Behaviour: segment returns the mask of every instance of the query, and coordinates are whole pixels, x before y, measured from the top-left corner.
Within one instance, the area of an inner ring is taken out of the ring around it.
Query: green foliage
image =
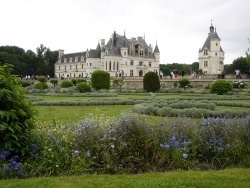
[[[67,80],[63,80],[61,83],[61,88],[66,88],[73,87],[73,83],[71,81]]]
[[[22,81],[21,85],[23,86],[21,87],[26,87],[31,86],[32,83],[29,81]]]
[[[0,66],[0,147],[4,148],[13,152],[13,154],[23,154],[27,153],[27,147],[31,129],[33,125],[33,120],[35,112],[31,105],[24,100],[24,96],[20,90],[18,86],[18,80],[11,75],[12,69],[10,65],[5,64],[2,66]]]
[[[232,85],[229,81],[223,80],[217,80],[213,82],[210,87],[210,92],[213,93],[220,95],[222,95],[228,92],[233,90],[233,86]]]
[[[190,86],[190,80],[187,78],[181,78],[183,79],[179,79],[179,81],[178,81],[181,88],[186,88]]]
[[[80,79],[77,79],[77,83],[79,83],[83,82],[87,83],[87,80],[82,78],[78,78]]]
[[[71,81],[74,86],[78,85],[77,84],[77,80],[76,79],[72,79]]]
[[[158,75],[154,72],[148,72],[144,75],[143,82],[143,86],[144,90],[146,90],[148,92],[154,92],[159,90],[161,86],[160,85],[160,80]]]
[[[38,81],[42,83],[46,83],[47,82],[47,78],[44,76],[39,76]]]
[[[58,84],[58,80],[56,79],[51,79],[50,82],[51,83],[55,86],[54,87]]]
[[[36,89],[42,90],[47,89],[48,89],[48,84],[46,83],[39,82],[35,84],[34,87]]]
[[[93,88],[97,90],[104,89],[109,89],[110,87],[110,74],[108,72],[100,70],[97,70],[93,72],[91,78],[91,84]]]
[[[81,93],[91,92],[91,87],[88,83],[82,82],[77,85],[76,90],[77,90]]]
[[[119,78],[114,78],[113,81],[113,86],[115,87],[119,87],[120,93],[121,91],[122,86],[125,84],[125,83],[123,79],[118,77]]]

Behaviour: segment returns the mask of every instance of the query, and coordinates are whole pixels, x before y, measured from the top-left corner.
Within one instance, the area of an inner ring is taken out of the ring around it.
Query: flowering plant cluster
[[[250,148],[249,138],[250,128],[250,117],[238,118],[209,118],[205,119],[200,122],[194,119],[177,117],[173,119],[163,118],[158,122],[153,123],[143,115],[139,116],[135,114],[130,113],[128,114],[122,114],[118,119],[100,118],[94,116],[74,125],[45,125],[40,127],[33,131],[32,136],[29,155],[25,158],[20,158],[12,156],[10,152],[2,148],[0,152],[0,172],[1,178],[14,177],[29,177],[45,175],[53,175],[93,173],[133,173],[159,171],[166,171],[180,169],[195,169],[207,166],[218,169],[241,165],[249,168],[250,154],[250,150],[245,148]]]
[[[240,80],[238,81],[233,82],[233,88],[238,89],[242,89],[247,88],[246,82],[245,84],[244,82]]]

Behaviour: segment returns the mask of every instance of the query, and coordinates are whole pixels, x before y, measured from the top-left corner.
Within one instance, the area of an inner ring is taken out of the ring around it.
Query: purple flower
[[[182,143],[183,147],[187,147],[188,146],[188,142],[185,141]]]
[[[188,155],[184,153],[183,156],[184,159],[187,159],[188,157]]]
[[[4,168],[4,171],[7,173],[11,171],[11,168],[8,166]]]
[[[173,141],[172,144],[173,148],[176,149],[179,147],[179,142],[177,141]]]

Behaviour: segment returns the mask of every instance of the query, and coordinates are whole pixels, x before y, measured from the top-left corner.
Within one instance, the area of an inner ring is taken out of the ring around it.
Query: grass
[[[116,105],[114,106],[35,106],[35,109],[38,110],[37,122],[43,124],[41,125],[48,123],[54,123],[54,121],[60,122],[67,123],[77,122],[84,119],[86,116],[93,115],[96,117],[100,116],[109,117],[115,117],[119,116],[119,114],[123,112],[127,112],[131,110],[132,106],[128,105]]]
[[[148,188],[163,188],[167,187],[172,188],[180,188],[184,187],[197,188],[246,188],[250,187],[250,169],[245,169],[235,168],[233,169],[229,169],[218,171],[180,171],[176,172],[156,173],[151,173],[131,175],[88,175],[76,176],[54,177],[44,177],[40,178],[24,179],[0,180],[1,188],[28,188],[32,187],[41,188],[97,188]]]

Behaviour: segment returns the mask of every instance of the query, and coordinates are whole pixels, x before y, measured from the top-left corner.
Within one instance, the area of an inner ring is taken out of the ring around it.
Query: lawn
[[[194,188],[246,188],[250,187],[250,169],[233,168],[235,169],[229,169],[217,171],[184,171],[160,173],[151,173],[131,175],[90,175],[74,176],[52,177],[47,177],[27,179],[0,180],[1,188],[34,188],[32,187],[41,188],[118,188],[163,188],[189,188],[187,187]]]

